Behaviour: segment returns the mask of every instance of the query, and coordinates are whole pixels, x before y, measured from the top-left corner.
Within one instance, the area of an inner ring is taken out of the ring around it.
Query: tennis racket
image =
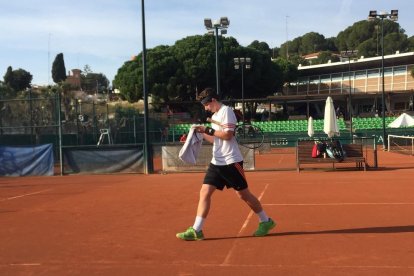
[[[264,140],[264,134],[260,128],[251,124],[247,123],[241,123],[236,126],[234,134],[236,139],[240,145],[247,148],[254,149],[260,148],[263,144]],[[221,126],[220,122],[218,122],[210,118],[207,118],[207,121],[216,125]]]

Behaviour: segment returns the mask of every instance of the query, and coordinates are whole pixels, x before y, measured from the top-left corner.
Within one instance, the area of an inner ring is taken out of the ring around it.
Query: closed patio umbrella
[[[311,115],[308,120],[308,133],[309,137],[313,137],[314,133],[313,117],[312,119]]]
[[[334,137],[335,135],[339,135],[339,127],[337,121],[336,113],[334,107],[333,101],[331,97],[329,95],[326,100],[324,118],[324,131],[328,136],[330,138]]]

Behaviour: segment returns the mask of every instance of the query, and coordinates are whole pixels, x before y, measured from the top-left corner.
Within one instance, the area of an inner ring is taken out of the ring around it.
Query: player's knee
[[[251,196],[251,195],[248,191],[244,190],[242,191],[237,191],[237,194],[240,199],[244,201],[249,201],[249,200]]]
[[[209,187],[206,187],[204,184],[200,190],[200,198],[202,198],[206,199],[211,197],[214,191],[214,190]]]

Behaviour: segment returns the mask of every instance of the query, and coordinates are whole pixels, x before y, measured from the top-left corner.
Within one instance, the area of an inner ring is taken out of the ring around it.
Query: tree
[[[283,58],[279,58],[274,61],[276,63],[280,70],[282,74],[281,78],[279,82],[280,84],[278,88],[279,89],[286,83],[290,83],[296,81],[299,73],[297,67],[294,63]]]
[[[334,37],[330,37],[332,38],[327,38],[325,43],[326,47],[324,50],[325,50],[333,52],[338,52],[338,49],[335,44],[336,42],[336,38]]]
[[[408,43],[407,50],[410,51],[414,51],[414,36],[410,36],[412,37],[408,38]]]
[[[302,56],[315,52],[321,52],[317,63],[339,60],[338,52],[344,50],[358,50],[359,55],[370,57],[377,55],[379,42],[379,26],[381,22],[378,20],[371,22],[365,20],[357,22],[339,33],[336,37],[327,38],[316,32],[309,32],[270,50],[268,43],[255,40],[247,47],[241,47],[235,38],[219,36],[219,63],[221,91],[221,96],[225,99],[240,98],[241,91],[240,71],[235,70],[233,59],[237,57],[250,57],[253,63],[251,69],[246,72],[244,81],[245,87],[245,98],[250,99],[265,97],[272,94],[282,88],[284,84],[296,80],[298,72],[296,67],[300,64],[308,66],[309,62]],[[200,91],[208,86],[214,87],[216,82],[215,77],[216,70],[215,55],[215,37],[207,34],[187,37],[177,41],[173,46],[158,46],[147,51],[147,88],[154,101],[162,102],[183,100],[194,100],[196,90]],[[143,98],[142,83],[142,53],[136,59],[127,62],[119,69],[114,81],[114,88],[121,90],[121,97],[131,102],[137,101]],[[414,37],[407,38],[399,24],[388,20],[384,20],[384,54],[414,50]],[[277,58],[276,62],[271,62],[271,57]]]
[[[86,75],[90,73],[92,73],[92,71],[91,67],[87,64],[84,66],[83,73]]]
[[[259,51],[265,52],[271,55],[272,55],[272,51],[269,46],[266,42],[260,42],[257,40],[254,41],[247,47],[255,49]]]
[[[373,38],[366,40],[358,45],[357,49],[358,51],[358,56],[370,57],[375,56],[377,55],[376,42]]]
[[[312,62],[312,64],[321,64],[326,63],[330,61],[332,62],[336,62],[339,61],[339,56],[334,54],[330,51],[321,51],[318,57],[315,61]]]
[[[142,63],[140,57],[141,53],[137,58],[131,61],[125,62],[118,70],[117,74],[116,74],[113,82],[114,88],[119,90],[121,97],[129,102],[136,102],[141,99],[142,99],[143,95],[142,90]]]
[[[325,50],[326,48],[326,41],[324,36],[318,33],[314,32],[310,32],[302,36],[301,40],[301,44],[299,50],[302,55],[311,54],[309,53],[314,53]]]
[[[207,35],[190,36],[178,41],[172,46],[158,46],[147,51],[147,68],[148,72],[147,87],[154,101],[160,101],[195,100],[196,90],[200,91],[206,87],[215,85],[216,66],[215,61],[215,37]],[[252,69],[246,72],[245,78],[246,98],[264,97],[272,93],[277,87],[277,73],[278,67],[271,62],[270,50],[267,44],[259,42],[251,43],[260,47],[260,51],[253,47],[241,47],[235,38],[219,37],[219,61],[222,95],[223,99],[240,98],[240,72],[235,70],[233,58],[241,56],[250,57],[253,62]],[[142,63],[140,54],[136,59],[127,62],[119,69],[114,81],[114,87],[120,90],[122,97],[130,101],[136,101],[142,98]]]
[[[105,75],[101,73],[93,73],[89,65],[85,65],[84,70],[81,75],[81,86],[82,90],[88,93],[106,93],[108,89],[109,83],[109,81]]]
[[[66,70],[64,60],[63,53],[59,53],[55,58],[55,59],[52,65],[52,78],[55,83],[60,83],[66,80],[67,76],[66,74]]]
[[[395,54],[396,51],[404,52],[408,50],[409,41],[408,40],[406,35],[400,33],[394,32],[387,34],[384,38],[384,54],[387,55],[391,54]]]
[[[348,50],[353,50],[358,49],[359,55],[363,55],[367,57],[375,56],[379,54],[378,49],[380,49],[381,41],[381,27],[383,24],[384,42],[384,54],[391,54],[398,50],[399,51],[404,52],[408,50],[408,45],[407,36],[404,34],[405,30],[401,28],[397,21],[384,20],[381,24],[381,19],[377,19],[373,21],[364,20],[355,23],[338,34],[336,41],[336,45],[339,51]]]
[[[22,69],[13,70],[11,66],[9,66],[6,73],[4,77],[4,83],[11,88],[16,92],[18,92],[30,87],[33,76],[28,72]]]
[[[6,74],[5,73],[3,80],[4,78],[4,83],[9,85],[13,83],[14,82],[13,77],[13,70],[11,66],[10,65],[7,69]]]
[[[282,57],[287,57],[285,58],[290,59],[291,56],[297,55],[301,55],[299,49],[300,49],[301,41],[301,37],[298,37],[291,41],[288,41],[282,44],[279,51],[279,55]]]
[[[15,98],[16,94],[16,93],[11,87],[7,85],[3,82],[0,81],[0,99],[13,98]],[[0,108],[2,108],[3,107],[0,101]]]

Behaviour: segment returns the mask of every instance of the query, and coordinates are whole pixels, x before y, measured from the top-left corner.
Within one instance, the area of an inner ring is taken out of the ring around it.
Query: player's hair
[[[213,98],[219,100],[219,96],[217,94],[214,89],[210,88],[206,88],[198,95],[197,100],[201,102],[203,105],[207,103],[212,101]]]

